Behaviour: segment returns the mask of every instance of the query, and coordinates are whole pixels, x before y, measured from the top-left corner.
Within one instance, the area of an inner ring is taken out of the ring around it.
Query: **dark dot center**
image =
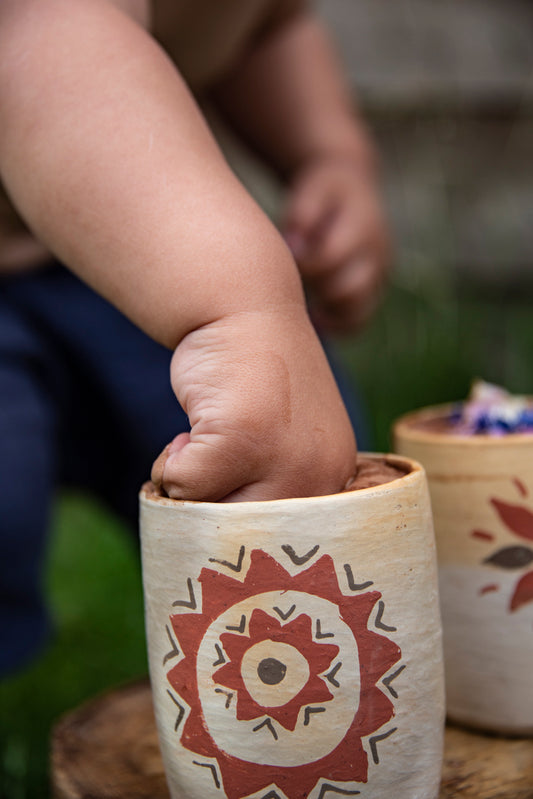
[[[288,667],[285,664],[274,658],[265,658],[258,664],[257,671],[259,677],[262,682],[268,685],[275,685],[281,682],[284,678]]]

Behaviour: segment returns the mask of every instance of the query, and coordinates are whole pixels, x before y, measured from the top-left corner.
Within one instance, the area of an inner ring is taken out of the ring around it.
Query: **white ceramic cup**
[[[448,405],[423,409],[404,416],[394,426],[395,451],[422,462],[426,470],[431,496],[438,553],[448,716],[455,721],[488,730],[509,734],[527,735],[533,733],[533,434],[525,433],[496,437],[485,434],[472,436],[454,435],[430,429],[431,420],[445,418],[451,410]]]
[[[441,638],[432,519],[424,470],[417,463],[391,455],[385,458],[403,469],[399,478],[379,486],[322,497],[246,503],[195,503],[162,498],[147,484],[140,493],[142,558],[151,682],[162,753],[172,799],[207,799],[211,797],[287,799],[359,796],[374,799],[436,799],[441,771],[444,709]]]

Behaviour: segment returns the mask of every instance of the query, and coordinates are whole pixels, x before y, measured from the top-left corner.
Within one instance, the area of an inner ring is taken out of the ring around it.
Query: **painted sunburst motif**
[[[265,712],[287,730],[294,731],[301,708],[333,700],[333,696],[321,674],[325,673],[338,653],[339,646],[313,641],[312,620],[307,614],[302,614],[284,624],[259,608],[255,608],[250,616],[248,636],[229,633],[221,634],[220,639],[224,650],[230,660],[213,674],[214,681],[237,692],[236,719],[254,719],[264,716]]]
[[[201,612],[179,612],[169,617],[181,659],[167,674],[175,704],[186,703],[176,723],[182,746],[196,755],[195,764],[211,769],[215,786],[222,788],[228,799],[240,799],[267,789],[288,799],[304,799],[318,783],[337,783],[342,794],[357,794],[355,783],[365,783],[368,776],[368,756],[361,740],[381,730],[395,716],[392,701],[377,684],[401,658],[400,648],[385,636],[368,628],[375,606],[380,621],[384,607],[379,591],[361,591],[347,596],[341,592],[331,556],[324,555],[311,566],[292,576],[281,564],[261,550],[253,550],[247,575],[242,581],[211,568],[203,568],[198,578],[201,588]],[[393,726],[370,739],[370,749],[377,763],[376,744],[396,730]],[[404,669],[401,665],[384,683],[391,697],[398,695],[389,682]],[[189,581],[191,598],[195,590]],[[381,624],[384,631],[395,629]]]

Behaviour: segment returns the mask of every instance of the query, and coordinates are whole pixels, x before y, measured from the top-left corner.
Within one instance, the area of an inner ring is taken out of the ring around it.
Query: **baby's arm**
[[[289,184],[288,202],[283,225],[284,232],[315,301],[315,309],[324,327],[334,331],[349,331],[358,328],[368,317],[380,296],[387,269],[389,247],[378,183],[376,152],[365,126],[356,111],[334,49],[322,24],[307,8],[306,0],[293,0],[295,13],[265,33],[217,89],[215,98],[223,112],[243,136],[276,168]]]
[[[191,435],[177,441],[169,458],[154,471],[172,496],[197,499],[255,499],[326,493],[341,489],[355,469],[355,444],[349,422],[323,354],[307,318],[297,269],[289,252],[271,224],[230,172],[180,76],[153,39],[134,20],[105,0],[2,0],[0,7],[0,171],[11,197],[34,231],[59,258],[157,340],[175,350],[171,372],[172,385],[192,424]]]

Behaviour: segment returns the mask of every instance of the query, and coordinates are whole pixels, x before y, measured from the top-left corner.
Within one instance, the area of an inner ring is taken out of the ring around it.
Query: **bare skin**
[[[388,272],[390,247],[373,170],[350,157],[331,158],[315,160],[301,169],[296,177],[287,207],[284,222],[284,233],[308,289],[311,311],[316,327],[325,333],[340,334],[353,333],[361,329],[375,311],[383,294]]]
[[[297,16],[274,35],[267,38],[217,87],[216,96],[221,107],[240,132],[288,180],[289,188],[282,229],[308,289],[315,323],[322,331],[330,333],[354,333],[369,319],[381,299],[390,262],[390,245],[379,188],[377,153],[363,123],[357,115],[333,47],[323,26],[308,12]]]
[[[356,470],[356,446],[346,412],[306,311],[299,272],[294,259],[280,235],[229,170],[179,72],[146,29],[151,8],[140,0],[111,3],[106,0],[2,0],[0,7],[0,174],[17,208],[40,242],[155,339],[175,350],[170,377],[176,396],[190,417],[191,433],[174,441],[154,466],[154,477],[173,498],[211,500],[249,500],[331,493],[342,489]],[[285,143],[273,142],[271,157],[285,169],[300,175],[316,160],[305,137],[293,130]],[[342,150],[357,160],[359,131],[341,103],[338,132],[331,141],[332,162]],[[272,95],[279,90],[279,77],[273,76]],[[293,237],[298,215],[289,216]],[[352,125],[354,150],[347,147]],[[220,93],[229,96],[229,83]],[[248,119],[258,119],[253,108]]]

